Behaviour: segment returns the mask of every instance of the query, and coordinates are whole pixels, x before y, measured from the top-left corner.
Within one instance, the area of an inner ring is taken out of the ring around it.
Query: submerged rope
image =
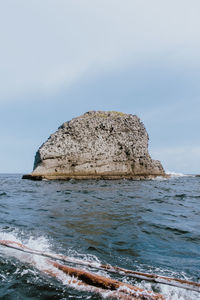
[[[95,269],[107,271],[111,273],[116,273],[122,275],[126,275],[126,276],[157,283],[164,284],[198,292],[200,292],[200,283],[198,283],[186,280],[157,275],[155,274],[144,273],[130,270],[106,264],[102,264],[95,262],[90,261],[86,261],[62,255],[49,253],[28,248],[22,244],[17,242],[6,240],[0,240],[0,245],[31,254],[45,257],[65,262],[72,264],[87,266]]]
[[[164,297],[161,295],[152,291],[147,291],[138,287],[122,282],[83,270],[61,264],[53,260],[47,259],[44,262],[44,267],[38,269],[41,271],[58,279],[60,279],[59,270],[66,274],[70,276],[71,280],[67,284],[74,284],[78,287],[79,286],[88,289],[92,292],[108,295],[108,297],[113,299],[130,300],[138,300],[136,299],[145,300],[164,300]],[[35,250],[29,248],[20,243],[12,241],[7,241],[3,240],[5,241],[0,241],[0,245],[34,255],[39,255],[47,257],[53,257],[54,259],[58,255],[53,255]],[[55,270],[51,268],[54,266]]]

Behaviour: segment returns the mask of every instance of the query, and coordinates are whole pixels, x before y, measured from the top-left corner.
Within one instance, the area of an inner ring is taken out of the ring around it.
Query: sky
[[[152,158],[161,160],[166,171],[191,174],[200,172],[200,17],[200,0],[194,0],[83,0],[0,0],[0,142],[0,173],[28,173],[32,171],[35,153],[39,147],[62,123],[90,110],[114,110],[138,115],[145,126],[149,135],[149,150]]]

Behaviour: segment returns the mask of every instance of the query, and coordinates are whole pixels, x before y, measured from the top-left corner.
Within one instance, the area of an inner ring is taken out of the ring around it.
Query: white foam
[[[112,296],[112,291],[105,291],[94,287],[86,286],[81,285],[81,281],[77,280],[77,279],[67,275],[50,264],[46,258],[38,255],[30,254],[20,251],[1,246],[0,247],[0,255],[8,258],[10,257],[14,257],[22,262],[33,267],[22,270],[18,269],[14,272],[21,272],[21,276],[25,276],[28,272],[33,274],[34,276],[39,274],[35,270],[42,272],[46,270],[55,274],[57,279],[63,284],[80,291],[86,291],[94,293],[100,293],[103,298],[108,298]],[[144,281],[142,281],[135,284],[139,287],[143,289],[150,290],[154,287],[168,300],[172,299],[175,300],[200,300],[200,293],[190,291],[162,284],[154,284]],[[51,245],[50,241],[46,238],[42,236],[37,238],[30,236],[28,240],[24,238],[25,234],[16,230],[12,232],[5,232],[0,230],[0,240],[10,240],[16,242],[21,243],[30,248],[36,250],[43,251],[51,253]],[[74,256],[83,257],[86,261],[89,257],[89,259],[95,261],[99,263],[100,262],[95,256],[85,255],[74,252]],[[129,283],[131,284],[127,277],[123,277],[123,282]],[[103,275],[108,277],[108,274],[99,271],[99,275]],[[5,280],[6,278],[4,274],[0,274],[1,279]],[[70,254],[74,251],[69,250]],[[120,293],[120,289],[118,292]]]
[[[199,300],[200,298],[200,294],[197,292],[190,291],[185,289],[174,287],[166,285],[159,285],[160,291],[161,289],[161,294],[164,295],[165,299],[168,300],[172,300],[170,299],[177,300]]]
[[[162,176],[158,176],[154,178],[151,180],[158,181],[165,181],[169,179]]]
[[[171,176],[172,177],[181,177],[188,176],[188,175],[181,173],[179,173],[171,171],[166,171],[166,174]]]
[[[41,272],[46,273],[50,273],[55,274],[55,276],[63,285],[68,286],[77,290],[81,291],[85,291],[101,293],[101,289],[93,287],[81,285],[81,281],[77,280],[77,279],[66,274],[60,270],[49,263],[49,260],[44,257],[37,255],[27,253],[14,249],[2,246],[0,246],[0,254],[8,258],[10,257],[14,257],[22,262],[30,265],[37,269]],[[17,231],[9,232],[5,232],[0,230],[0,240],[8,240],[23,244],[23,245],[32,249],[46,252],[51,253],[50,247],[51,245],[47,239],[43,236],[36,238],[32,236],[27,240],[21,238],[21,233]],[[23,276],[30,272],[35,273],[31,269],[27,268],[26,270],[21,271],[21,276]],[[84,255],[84,259],[93,258],[97,263],[98,259],[93,256],[88,255]],[[19,268],[14,272],[20,272]],[[0,276],[3,278],[5,277],[2,273]],[[78,254],[82,257],[83,255]]]
[[[200,293],[188,290],[181,288],[171,286],[163,284],[158,284],[160,283],[153,284],[149,282],[142,281],[142,282],[136,285],[139,287],[148,290],[152,290],[153,286],[161,295],[163,295],[165,300],[200,300]]]

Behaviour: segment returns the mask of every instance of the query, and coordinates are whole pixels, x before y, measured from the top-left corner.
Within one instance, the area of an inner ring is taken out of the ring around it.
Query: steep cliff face
[[[143,124],[136,115],[126,114],[115,112],[91,111],[70,121],[65,123],[53,134],[49,138],[39,149],[36,153],[33,172],[28,177],[55,179],[66,179],[75,178],[79,179],[94,178],[116,179],[119,178],[131,178],[135,179],[150,178],[160,175],[165,175],[162,165],[159,161],[152,160],[148,152],[148,135]]]

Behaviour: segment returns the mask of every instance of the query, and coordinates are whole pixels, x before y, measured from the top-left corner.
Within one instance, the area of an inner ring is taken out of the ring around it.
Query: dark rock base
[[[22,176],[22,179],[25,179],[37,181],[41,181],[43,178],[42,176],[34,176],[30,174],[26,174]]]
[[[35,181],[40,181],[44,179],[49,180],[63,180],[67,181],[71,179],[82,180],[119,180],[123,179],[132,180],[148,180],[153,179],[157,177],[169,178],[171,176],[164,174],[149,174],[151,175],[143,174],[139,174],[135,175],[131,174],[123,175],[125,174],[113,175],[108,175],[104,174],[98,175],[82,175],[56,174],[36,175],[28,174],[22,175],[22,179],[34,180]]]

